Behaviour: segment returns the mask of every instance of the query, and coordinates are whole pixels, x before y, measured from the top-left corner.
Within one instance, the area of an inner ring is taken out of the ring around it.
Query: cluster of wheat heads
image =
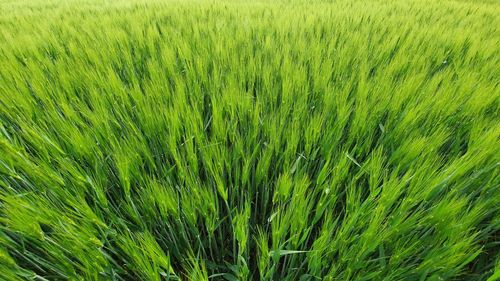
[[[498,249],[500,220],[499,201],[500,2],[496,1],[384,1],[354,0],[322,1],[0,0],[0,280],[447,280],[498,280],[500,267]]]

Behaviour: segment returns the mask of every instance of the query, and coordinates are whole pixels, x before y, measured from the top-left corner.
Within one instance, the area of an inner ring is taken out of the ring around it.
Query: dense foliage
[[[0,280],[459,280],[498,280],[500,273],[499,249],[500,207],[499,145],[500,51],[500,1],[361,0],[316,1],[0,0]]]

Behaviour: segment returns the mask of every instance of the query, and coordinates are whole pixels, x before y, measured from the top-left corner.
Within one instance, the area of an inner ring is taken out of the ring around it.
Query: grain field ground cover
[[[0,0],[0,280],[445,280],[497,280],[500,276],[499,243],[500,213],[499,139],[500,57],[500,1],[391,0],[283,1]]]

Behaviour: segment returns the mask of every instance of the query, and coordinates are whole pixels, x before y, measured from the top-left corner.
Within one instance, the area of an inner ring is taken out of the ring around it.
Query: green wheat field
[[[500,280],[500,1],[496,0],[148,0],[0,0],[0,281],[35,280],[195,280],[285,280],[292,281],[321,280],[393,281]]]

